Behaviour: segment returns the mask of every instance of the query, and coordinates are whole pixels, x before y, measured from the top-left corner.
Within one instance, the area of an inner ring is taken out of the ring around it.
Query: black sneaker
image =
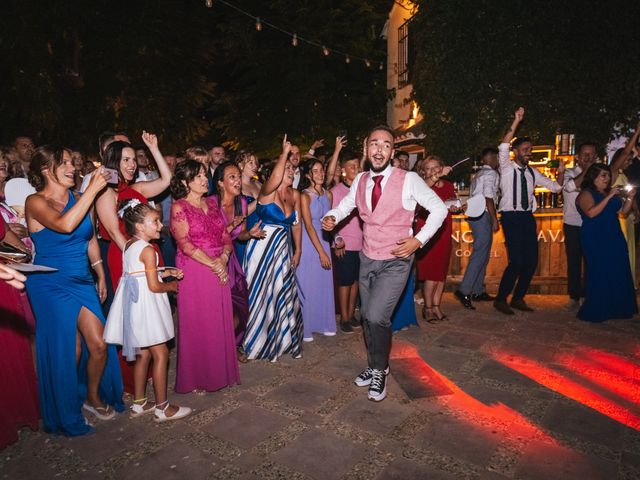
[[[349,334],[353,334],[354,332],[352,326],[350,322],[340,322],[340,329],[342,333]]]
[[[367,368],[357,376],[354,382],[357,386],[362,387],[369,386],[372,380],[373,372],[374,370],[370,368]],[[383,371],[386,376],[389,372],[389,366]]]
[[[354,328],[361,328],[361,323],[359,319],[354,316],[352,316],[350,322],[351,327]]]
[[[386,371],[379,370],[375,369],[376,370],[372,370],[372,376],[368,392],[368,399],[377,402],[379,402],[385,399],[387,393],[386,390]]]

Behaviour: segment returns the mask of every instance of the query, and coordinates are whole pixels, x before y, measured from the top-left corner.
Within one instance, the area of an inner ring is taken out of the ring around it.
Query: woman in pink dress
[[[171,184],[172,195],[175,200],[171,209],[171,230],[178,247],[176,265],[184,271],[184,278],[180,284],[177,300],[179,313],[178,328],[176,392],[183,393],[194,391],[215,391],[239,382],[239,370],[236,355],[232,299],[227,265],[233,249],[223,213],[220,209],[216,197],[204,197],[210,185],[204,168],[198,161],[188,160],[177,165]]]

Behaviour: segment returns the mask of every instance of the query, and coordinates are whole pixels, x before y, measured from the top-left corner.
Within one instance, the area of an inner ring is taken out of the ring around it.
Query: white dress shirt
[[[471,182],[470,191],[470,197],[477,196],[482,196],[486,198],[492,199],[497,206],[498,196],[498,191],[500,179],[499,173],[488,165],[482,165],[475,175]]]
[[[294,173],[294,177],[293,181],[292,186],[294,189],[297,189],[300,181],[301,175],[300,168],[298,167],[297,166]]]
[[[502,196],[499,205],[499,211],[503,212],[518,211],[523,211],[521,197],[521,182],[520,178],[522,169],[515,162],[511,160],[509,155],[510,147],[510,143],[500,143],[499,148],[500,178],[500,187]],[[528,207],[527,211],[535,212],[537,206],[534,194],[535,187],[539,185],[545,187],[556,194],[562,190],[562,186],[556,182],[544,176],[535,168],[526,166],[523,170],[527,184],[528,202]],[[515,177],[515,187],[516,197],[514,210],[514,175]],[[529,173],[533,171],[533,176]]]
[[[563,222],[569,225],[576,226],[582,226],[582,218],[577,209],[576,204],[576,199],[581,190],[576,187],[574,179],[583,172],[580,167],[576,165],[575,167],[566,169],[564,177],[563,194]]]
[[[405,178],[402,190],[402,204],[404,209],[414,211],[418,203],[429,212],[425,226],[414,236],[424,245],[437,232],[448,214],[448,210],[443,202],[416,172],[407,172]],[[361,176],[370,172],[361,172],[355,178],[348,193],[336,208],[329,211],[324,217],[331,216],[336,217],[336,224],[348,216],[356,207],[356,194]],[[375,183],[372,178],[379,175],[383,176],[381,183],[382,193],[393,169],[390,164],[380,174],[372,174],[367,180],[365,197],[368,208],[371,209],[371,199],[373,188]],[[409,225],[408,236],[413,236],[412,230]]]

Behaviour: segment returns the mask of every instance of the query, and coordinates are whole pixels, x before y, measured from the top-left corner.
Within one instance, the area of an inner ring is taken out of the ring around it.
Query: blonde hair
[[[200,163],[204,163],[208,166],[211,162],[211,158],[208,151],[202,147],[196,146],[195,147],[191,147],[186,150],[184,156],[185,160],[194,160]]]

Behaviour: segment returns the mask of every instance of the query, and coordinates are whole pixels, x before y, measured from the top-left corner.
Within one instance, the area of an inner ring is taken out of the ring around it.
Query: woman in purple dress
[[[246,217],[255,209],[255,205],[247,205],[247,199],[242,194],[242,177],[238,165],[232,161],[226,161],[218,166],[213,175],[213,193],[217,199],[225,219],[227,233],[230,235],[232,241],[246,242],[251,238],[264,238],[266,232],[261,229],[259,220],[250,230],[246,230]],[[231,290],[236,340],[238,351],[238,360],[244,363],[248,360],[242,346],[242,342],[246,328],[249,311],[247,285],[245,276],[234,249],[231,254],[228,265],[229,282]]]
[[[226,230],[226,223],[215,196],[204,198],[210,185],[204,168],[198,161],[188,160],[177,165],[171,184],[172,195],[175,200],[171,209],[171,230],[178,247],[176,265],[184,271],[184,278],[181,282],[177,298],[179,316],[178,327],[176,392],[183,393],[194,391],[215,391],[239,382],[239,372],[236,354],[232,302],[229,281],[228,264],[233,251],[230,237]]]
[[[304,341],[308,342],[313,341],[313,333],[320,333],[327,336],[333,336],[336,332],[336,326],[333,281],[330,256],[330,245],[325,233],[321,227],[321,218],[331,209],[332,201],[332,193],[324,188],[325,173],[323,163],[313,157],[302,165],[299,189],[301,193],[301,213],[304,224],[302,240],[302,249],[300,263],[296,273],[304,327]]]

